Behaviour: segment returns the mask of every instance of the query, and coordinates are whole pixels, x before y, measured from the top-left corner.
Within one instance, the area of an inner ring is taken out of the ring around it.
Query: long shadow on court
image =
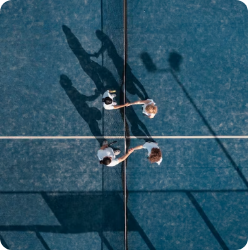
[[[124,61],[122,57],[118,53],[112,41],[106,34],[99,30],[97,30],[96,33],[97,38],[102,42],[102,45],[98,52],[91,55],[92,56],[98,57],[106,51],[108,55],[113,62],[120,78],[123,79],[123,69]],[[129,106],[126,110],[125,114],[127,119],[131,125],[131,130],[133,135],[143,137],[149,137],[145,140],[153,141],[149,132],[144,124],[139,119],[134,110],[132,106]],[[133,95],[136,95],[143,100],[148,99],[149,97],[145,89],[138,79],[133,75],[132,70],[128,64],[126,64],[126,91]],[[127,97],[125,102],[130,102]],[[130,136],[129,131],[126,131],[128,136]],[[121,94],[121,95],[122,98],[125,95]]]
[[[99,137],[103,137],[103,136],[98,125],[98,120],[101,120],[101,111],[94,107],[90,107],[87,103],[87,101],[94,101],[99,95],[99,94],[96,90],[95,95],[89,96],[84,95],[79,92],[72,84],[71,80],[65,75],[61,75],[60,78],[60,83],[63,88],[71,101],[82,118],[87,122],[92,133],[96,138],[101,145],[102,141],[104,140]]]
[[[246,187],[248,188],[248,182],[240,169],[236,163],[233,159],[228,151],[217,136],[217,135],[209,123],[200,110],[197,106],[193,99],[179,79],[177,73],[180,72],[180,65],[184,59],[181,55],[174,51],[170,53],[168,61],[170,68],[161,69],[157,69],[157,68],[149,54],[145,52],[141,54],[141,59],[148,72],[155,73],[155,72],[162,73],[170,73],[184,93],[187,98],[190,102],[212,135],[214,136],[215,140],[233,167],[234,168]],[[185,192],[191,202],[202,218],[203,220],[218,242],[222,249],[228,250],[229,249],[222,238],[209,219],[199,204],[196,200],[191,192]]]
[[[215,140],[218,144],[228,160],[229,160],[231,164],[236,171],[243,182],[248,189],[248,182],[245,177],[236,163],[233,159],[228,151],[217,136],[217,135],[214,130],[209,123],[200,110],[197,106],[193,99],[190,95],[187,90],[181,82],[178,77],[177,72],[180,72],[180,64],[182,63],[183,59],[181,55],[174,51],[170,53],[168,60],[169,66],[170,64],[170,68],[158,70],[152,59],[149,54],[145,52],[141,54],[141,58],[146,68],[149,72],[157,72],[155,71],[162,72],[171,73],[171,74],[177,83],[184,93],[187,98],[198,114],[201,118],[203,122],[206,126],[211,134],[214,136]]]
[[[67,192],[57,193],[37,192],[37,194],[41,195],[53,213],[60,225],[23,225],[23,223],[11,225],[0,225],[0,230],[2,233],[7,232],[34,232],[46,250],[50,250],[49,245],[42,237],[42,233],[48,233],[77,234],[91,232],[97,233],[108,249],[116,249],[112,245],[116,243],[117,232],[123,233],[124,227],[123,199],[120,196],[118,192],[109,192],[102,196],[99,192],[93,193],[82,192],[65,193]],[[228,250],[228,248],[221,236],[197,200],[194,196],[197,193],[202,193],[206,192],[211,193],[244,193],[248,190],[159,190],[142,191],[142,193],[152,192],[155,193],[185,193],[191,202],[218,242],[222,249]],[[149,249],[155,249],[152,243],[128,208],[129,226],[129,232],[138,232]],[[0,239],[6,247],[8,247],[8,243],[0,234]],[[18,194],[29,194],[34,192],[21,192]],[[132,193],[136,193],[136,191],[132,191]],[[119,237],[117,241],[121,240]]]
[[[47,204],[60,224],[55,226],[45,225],[26,225],[0,226],[0,230],[4,232],[17,231],[26,231],[35,232],[37,236],[45,248],[45,249],[50,250],[50,248],[41,235],[41,233],[48,233],[77,234],[91,232],[96,232],[109,250],[115,250],[112,243],[116,241],[116,234],[109,235],[110,232],[124,232],[124,205],[123,201],[118,193],[109,193],[105,195],[97,194],[77,194],[79,193],[71,194],[56,194],[58,193],[48,194],[43,192],[40,193]],[[135,231],[139,233],[143,240],[151,250],[155,250],[155,249],[151,242],[130,211],[128,209],[129,223],[129,231]]]
[[[118,90],[121,88],[111,72],[105,67],[100,65],[91,59],[92,55],[86,52],[82,46],[77,38],[67,26],[63,25],[62,28],[67,40],[69,46],[77,58],[82,68],[87,75],[92,79],[95,84],[98,90],[102,95],[106,90],[111,89]],[[151,139],[151,136],[144,123],[139,119],[134,110],[131,106],[126,109],[126,119],[130,122],[131,128],[130,128],[134,135],[141,136]],[[116,62],[115,64],[118,72],[121,76],[122,79],[123,61],[119,56],[117,61],[117,52],[111,54],[112,56],[111,58]],[[140,91],[136,88],[134,84],[130,84],[127,82],[126,86],[132,86],[129,89],[133,94],[142,95],[142,98],[144,98]],[[129,73],[132,80],[131,82],[137,82],[133,74]],[[121,90],[120,91],[120,103],[125,102],[121,98],[124,96]],[[146,97],[147,95],[140,81],[139,83],[139,87],[143,89]],[[117,51],[112,43],[111,47],[111,51]],[[123,117],[123,109],[120,109],[121,113]],[[131,69],[128,71],[131,72]],[[129,100],[126,101],[129,102]]]
[[[81,205],[78,208],[79,215],[78,213],[75,218],[65,215],[61,216],[61,219],[67,216],[69,221],[61,221],[62,224],[67,225],[62,229],[58,229],[61,233],[68,229],[68,225],[74,225],[69,229],[76,232],[79,231],[83,232],[94,231],[98,231],[103,242],[112,249],[110,245],[106,240],[101,232],[105,229],[111,228],[112,231],[124,231],[124,214],[123,210],[124,204],[120,197],[111,196],[107,198],[108,202],[105,205],[104,200],[105,194],[97,197],[96,196],[89,198],[91,196],[77,197],[76,198]],[[77,38],[67,26],[63,25],[62,29],[66,37],[69,47],[75,55],[79,62],[81,67],[84,71],[94,82],[98,91],[102,94],[107,90],[112,89],[120,91],[120,104],[123,104],[125,100],[123,100],[124,95],[122,91],[122,87],[118,83],[111,72],[105,67],[100,65],[91,59],[92,55],[86,52]],[[134,135],[141,136],[147,139],[152,140],[148,130],[142,121],[138,117],[132,107],[128,107],[128,111],[124,116],[123,109],[120,109],[120,113],[126,125],[126,135],[129,136],[129,129],[126,119],[126,117],[132,127],[130,128]],[[129,75],[132,79],[131,84],[127,83],[128,89],[132,94],[136,94],[143,99],[148,96],[142,85],[131,73],[131,68],[129,71]],[[129,211],[129,230],[135,229],[134,230],[139,232],[144,241],[150,249],[155,249],[150,241],[142,229]],[[82,211],[82,202],[84,203],[86,211],[90,206],[88,205],[92,204],[91,209],[109,207],[105,210],[97,210],[96,217],[88,215],[81,220],[79,224],[75,223],[74,219],[77,220],[80,218],[80,211]],[[77,101],[75,105],[75,99],[69,93],[65,88],[67,94],[80,114],[86,112],[81,109],[89,109],[89,107],[84,104],[84,108],[80,108]],[[115,59],[115,65],[120,76],[122,79],[123,61],[120,56],[117,61]],[[144,97],[140,92],[133,83],[137,83],[144,92]],[[120,222],[115,215],[117,210],[121,213]],[[46,198],[47,203],[50,204],[51,209],[55,209],[48,198]],[[129,147],[130,139],[127,139],[127,150]],[[72,213],[75,213],[75,206],[72,206],[73,210]],[[102,214],[103,221],[98,221]],[[113,207],[106,206],[111,203]],[[112,222],[111,218],[115,218],[112,220],[118,223]],[[113,44],[112,49],[116,50]],[[63,81],[65,81],[65,76],[63,76]],[[84,201],[89,200],[88,204]],[[124,168],[122,163],[122,172]],[[64,197],[64,202],[68,203],[65,201],[66,197]],[[73,197],[68,197],[66,198],[70,199]],[[60,214],[56,217],[60,218]],[[122,175],[122,182],[123,180],[123,173]],[[88,217],[90,220],[86,221]],[[67,78],[67,82],[70,84]],[[73,90],[75,93],[75,88]]]
[[[109,37],[106,34],[99,30],[97,30],[96,33],[97,38],[102,42],[102,46],[97,53],[96,53],[91,56],[95,56],[97,57],[101,54],[103,54],[106,50],[108,55],[112,60],[116,68],[120,78],[122,79],[123,75],[123,68],[124,62],[123,58],[119,55],[113,43]],[[126,64],[126,91],[133,95],[136,95],[143,100],[149,98],[147,93],[144,87],[137,78],[133,75],[132,70],[128,64]]]

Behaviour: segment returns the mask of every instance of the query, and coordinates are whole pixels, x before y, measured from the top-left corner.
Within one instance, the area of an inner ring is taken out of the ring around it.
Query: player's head
[[[149,159],[151,163],[155,163],[159,161],[161,159],[162,155],[162,153],[160,149],[158,148],[152,148],[149,158]]]
[[[158,112],[158,110],[157,106],[153,105],[154,104],[151,104],[147,105],[145,109],[147,113],[151,114],[155,114],[154,115]]]
[[[100,164],[107,165],[109,165],[111,162],[111,158],[109,157],[104,157],[103,160],[100,161]]]
[[[112,103],[112,99],[110,97],[106,97],[102,99],[102,103],[103,102],[107,105],[113,104]]]

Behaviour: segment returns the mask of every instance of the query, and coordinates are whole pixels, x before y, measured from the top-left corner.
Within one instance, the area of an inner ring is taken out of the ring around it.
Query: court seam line
[[[210,135],[208,136],[153,136],[149,137],[141,136],[127,136],[129,137],[121,136],[0,136],[0,140],[15,139],[123,139],[127,138],[132,139],[180,139],[217,139],[215,138],[222,139],[248,139],[248,136],[241,136],[243,135],[237,136],[221,136],[223,135],[215,136]]]

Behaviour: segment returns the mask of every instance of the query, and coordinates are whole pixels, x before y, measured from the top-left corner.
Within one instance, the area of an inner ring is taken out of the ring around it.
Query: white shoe
[[[114,150],[114,153],[116,156],[120,154],[121,151],[119,150]]]

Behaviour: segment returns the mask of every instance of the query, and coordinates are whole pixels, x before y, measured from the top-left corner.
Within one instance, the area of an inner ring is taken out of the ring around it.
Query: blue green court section
[[[127,0],[127,64],[126,97],[128,102],[152,98],[158,106],[158,112],[154,119],[145,118],[139,105],[126,108],[125,118],[122,110],[104,110],[102,106],[102,94],[108,89],[116,90],[116,102],[123,103],[122,83],[124,47],[123,0],[10,0],[2,6],[0,14],[0,154],[0,238],[3,245],[10,250],[124,250],[124,164],[111,168],[100,165],[97,158],[97,151],[105,137],[116,136],[114,147],[124,153],[125,144],[124,135],[129,135],[133,138],[126,141],[128,148],[143,144],[147,139],[156,140],[163,153],[162,165],[150,164],[145,150],[136,151],[127,159],[127,199],[128,231],[127,244],[129,250],[202,250],[240,249],[245,246],[248,238],[248,139],[241,138],[248,135],[248,75],[247,71],[248,17],[247,7],[241,2],[236,0]],[[182,136],[210,136],[204,139],[186,139]],[[163,139],[162,136],[179,136],[179,139]],[[219,139],[219,136],[238,136],[238,138]],[[74,136],[74,140],[65,137]],[[127,122],[125,127],[123,117]]]

